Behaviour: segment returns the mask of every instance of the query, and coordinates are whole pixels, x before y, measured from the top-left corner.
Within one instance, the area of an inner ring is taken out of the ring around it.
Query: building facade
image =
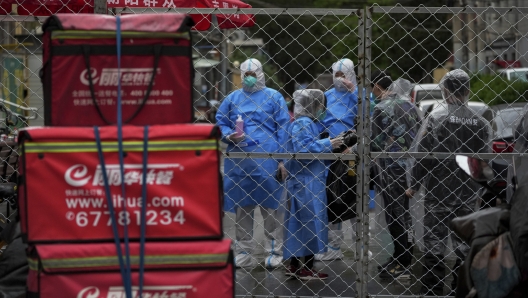
[[[504,67],[528,67],[528,16],[514,9],[506,13],[502,12],[494,12],[493,8],[528,7],[528,0],[470,1],[456,1],[456,6],[489,7],[485,14],[461,14],[453,16],[453,45],[454,67],[461,68],[473,73],[480,72],[488,73]]]

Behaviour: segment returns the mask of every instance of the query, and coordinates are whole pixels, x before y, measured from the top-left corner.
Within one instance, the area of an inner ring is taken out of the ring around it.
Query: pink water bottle
[[[238,115],[238,117],[236,121],[236,125],[235,129],[236,135],[237,137],[241,137],[244,133],[244,122],[241,116],[242,115]]]

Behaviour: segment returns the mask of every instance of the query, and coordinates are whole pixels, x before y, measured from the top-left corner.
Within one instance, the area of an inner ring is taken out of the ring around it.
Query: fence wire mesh
[[[143,1],[109,0],[107,14],[184,12],[194,14],[222,13],[228,18],[213,18],[209,30],[193,32],[194,90],[195,122],[216,124],[222,129],[223,173],[225,197],[224,234],[233,240],[236,259],[236,295],[242,297],[339,297],[451,295],[453,277],[468,248],[449,231],[449,220],[473,212],[488,203],[481,198],[482,189],[468,180],[455,164],[455,153],[485,156],[492,164],[500,192],[507,187],[506,172],[513,148],[515,125],[524,115],[528,86],[528,67],[527,10],[516,6],[528,6],[528,1],[503,1],[504,7],[388,7],[375,5],[362,9],[239,9],[221,1],[212,1],[211,9],[181,9],[172,1]],[[18,128],[44,124],[42,87],[38,74],[42,64],[41,15],[64,11],[92,13],[96,8],[92,1],[59,1],[53,6],[44,1],[2,1],[0,12],[0,36],[2,132],[9,136]],[[7,139],[2,145],[2,180],[13,181],[16,172],[16,143]],[[230,18],[239,18],[254,15],[255,25],[250,28],[220,29]],[[452,69],[463,69],[468,75],[468,81],[459,77],[447,82],[440,80]],[[244,138],[236,136],[238,115],[244,123]],[[342,141],[357,143],[353,148],[339,147]],[[14,216],[2,202],[4,217]],[[459,103],[466,98],[472,100],[466,105]],[[339,135],[353,129],[354,134]]]
[[[376,256],[372,262],[376,269],[369,268],[370,284],[379,285],[378,289],[368,289],[371,294],[399,294],[454,295],[458,271],[470,248],[453,234],[449,226],[452,219],[472,213],[489,203],[482,194],[482,187],[469,180],[453,159],[457,153],[513,152],[515,123],[521,119],[526,101],[526,89],[513,87],[521,82],[496,66],[526,63],[526,50],[522,44],[527,34],[520,29],[526,21],[525,15],[514,9],[500,11],[492,7],[453,11],[448,8],[431,8],[373,7],[372,19],[371,78],[380,82],[372,89],[383,88],[387,78],[376,77],[375,69],[389,69],[393,78],[405,78],[413,82],[441,83],[439,85],[415,85],[408,93],[410,100],[416,104],[423,114],[423,119],[419,125],[413,127],[409,111],[387,115],[375,111],[372,120],[373,151],[449,152],[447,158],[426,158],[410,154],[410,158],[399,157],[375,159],[376,178],[372,181],[377,195],[375,218],[369,245]],[[506,170],[508,162],[502,155],[488,159],[499,178],[506,187]],[[384,283],[384,278],[397,275],[396,282]],[[392,137],[384,134],[385,128],[393,126]],[[452,69],[461,69],[468,73],[455,72],[446,72]],[[459,105],[463,100],[471,100],[467,106]],[[512,73],[522,72],[522,68],[512,68]],[[417,192],[411,197],[406,196],[406,191]],[[392,124],[385,124],[387,117]],[[526,81],[525,73],[521,80]],[[507,95],[512,90],[512,96]]]

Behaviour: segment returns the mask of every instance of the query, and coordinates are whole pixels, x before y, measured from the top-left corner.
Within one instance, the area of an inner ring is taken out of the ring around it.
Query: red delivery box
[[[118,83],[121,83],[123,118],[124,123],[139,125],[148,125],[186,123],[192,122],[193,116],[192,86],[194,72],[192,63],[192,48],[190,32],[193,22],[190,18],[182,14],[149,14],[121,16],[121,64],[119,69],[116,42],[116,17],[106,15],[88,14],[59,14],[49,17],[43,26],[43,67],[40,74],[43,83],[45,122],[45,126],[86,126],[116,124]]]
[[[22,155],[20,160],[19,197],[19,208],[22,232],[28,243],[109,241],[113,239],[111,219],[105,189],[103,175],[93,128],[55,127],[42,127],[23,130],[20,135]],[[222,237],[221,212],[221,197],[223,193],[220,180],[217,128],[206,124],[176,124],[160,126],[150,126],[148,130],[148,154],[146,170],[147,203],[146,208],[146,239],[218,239]],[[144,131],[144,126],[123,126],[124,170],[124,180],[121,176],[118,153],[117,128],[113,126],[99,127],[107,175],[118,228],[121,237],[126,224],[131,239],[139,239],[141,221]],[[124,199],[121,190],[123,181],[126,187]]]
[[[142,297],[210,298],[234,298],[234,274],[233,257],[228,239],[219,241],[165,242],[147,242],[145,248],[144,263],[145,267]],[[28,297],[94,298],[123,298],[125,294],[115,245],[111,243],[106,244],[43,244],[32,247],[29,253]],[[132,274],[132,297],[139,297],[139,271],[139,243],[130,243],[130,251]]]

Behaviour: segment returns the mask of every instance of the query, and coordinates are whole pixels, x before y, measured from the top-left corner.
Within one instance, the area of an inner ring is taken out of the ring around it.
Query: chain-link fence
[[[27,125],[28,118],[35,118],[35,109],[28,108],[31,100],[36,106],[43,106],[42,96],[35,96],[35,92],[41,90],[38,79],[35,79],[37,70],[41,64],[41,58],[35,52],[23,50],[25,46],[14,37],[24,33],[29,36],[28,32],[23,32],[36,25],[29,23],[19,23],[2,20],[0,39],[1,80],[0,107],[0,136],[2,140],[0,146],[0,156],[1,160],[0,177],[2,182],[16,182],[16,175],[18,160],[17,146],[14,135],[19,128]],[[0,207],[0,222],[5,223],[12,219],[15,214],[10,203],[3,198]],[[30,67],[34,68],[33,74]],[[31,95],[27,92],[31,90]]]
[[[177,9],[167,1],[129,1],[112,1],[113,7],[107,13],[168,13],[181,12],[195,14],[224,13],[227,18],[213,18],[211,29],[193,32],[195,73],[194,88],[195,117],[197,122],[218,124],[222,131],[225,218],[224,233],[236,243],[236,296],[311,297],[340,297],[450,295],[455,274],[469,249],[450,233],[449,220],[472,212],[489,203],[481,198],[482,189],[468,180],[455,163],[455,153],[475,154],[492,161],[496,176],[494,187],[502,191],[507,188],[506,169],[513,150],[515,125],[522,115],[528,94],[528,67],[527,9],[513,6],[528,6],[528,1],[502,1],[503,7],[389,7],[374,5],[360,9],[284,8],[238,9],[219,1],[210,9]],[[42,88],[38,75],[42,62],[41,26],[44,18],[15,14],[16,2],[0,17],[2,99],[20,106],[9,105],[3,126],[13,130],[9,117],[30,125],[41,125],[43,114]],[[219,29],[228,18],[252,15],[256,24],[249,28]],[[243,122],[244,138],[236,134],[239,115]],[[342,139],[355,147],[339,146]],[[449,72],[460,68],[469,75]],[[15,154],[17,150],[7,141],[6,146]],[[353,129],[356,134],[339,135]],[[37,119],[29,119],[33,111]]]
[[[370,50],[367,54],[372,81],[379,80],[373,91],[387,83],[376,74],[375,69],[390,69],[393,78],[405,78],[416,83],[435,83],[435,85],[415,85],[410,91],[409,97],[420,109],[424,117],[420,124],[413,128],[410,110],[384,115],[385,106],[380,106],[381,113],[373,113],[371,130],[371,151],[387,151],[389,155],[370,154],[375,161],[373,185],[378,195],[375,227],[371,227],[369,243],[375,255],[387,257],[374,259],[369,266],[369,285],[379,285],[377,290],[367,289],[370,294],[400,294],[453,295],[462,262],[470,248],[451,232],[450,223],[453,218],[467,215],[489,204],[481,186],[471,181],[455,162],[455,154],[503,153],[512,152],[516,122],[521,119],[526,101],[526,87],[520,87],[527,78],[520,65],[526,65],[525,33],[522,29],[527,20],[523,10],[515,8],[431,8],[375,7],[371,11],[372,21]],[[508,160],[503,154],[488,158],[496,174],[493,184],[498,192],[505,192]],[[450,153],[443,156],[427,156],[411,153],[407,156],[390,155],[390,151],[397,152]],[[399,126],[393,126],[392,137],[388,142],[384,139],[392,136],[384,135],[387,117]],[[399,283],[384,283],[385,277],[396,276]],[[466,100],[471,100],[466,107],[459,104]],[[462,69],[468,74],[458,71],[447,72],[453,69]],[[510,70],[514,77],[506,75]]]

